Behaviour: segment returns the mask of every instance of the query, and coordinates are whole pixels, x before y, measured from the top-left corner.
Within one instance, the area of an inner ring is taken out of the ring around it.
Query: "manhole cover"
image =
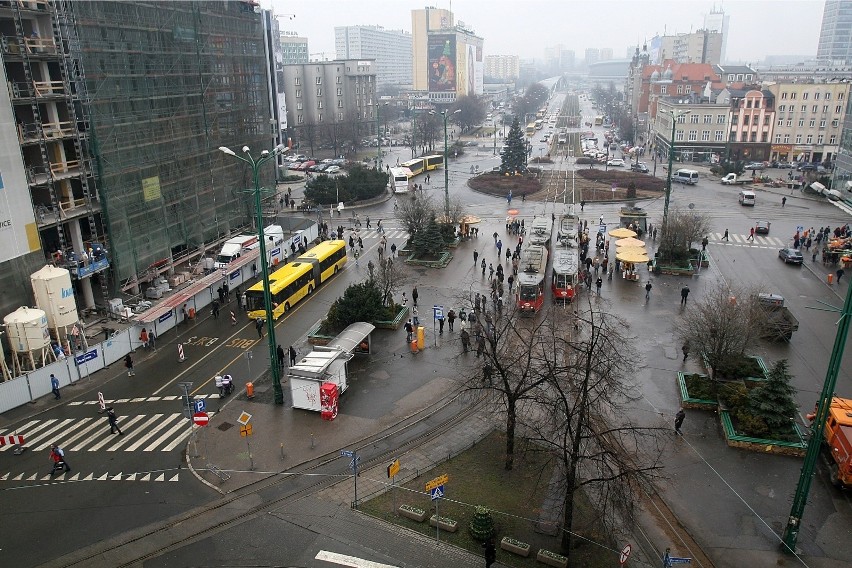
[[[226,431],[234,426],[234,424],[227,422],[223,422],[223,423],[217,426],[217,428],[221,431]]]

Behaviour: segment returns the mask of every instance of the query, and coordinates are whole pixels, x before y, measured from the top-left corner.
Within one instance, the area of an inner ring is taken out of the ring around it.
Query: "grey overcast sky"
[[[704,15],[718,5],[731,17],[727,50],[729,61],[757,62],[767,55],[815,55],[821,24],[824,2],[820,0],[727,0],[723,2],[708,0],[581,0],[259,0],[264,8],[273,7],[277,15],[294,14],[293,20],[284,17],[280,19],[282,29],[297,32],[309,39],[309,52],[334,52],[334,27],[348,25],[380,25],[387,29],[411,30],[411,10],[429,6],[452,9],[457,22],[462,21],[484,39],[484,54],[513,54],[525,59],[542,58],[546,47],[561,43],[581,60],[587,47],[612,47],[614,58],[625,58],[627,48],[659,34],[688,32],[702,27]]]

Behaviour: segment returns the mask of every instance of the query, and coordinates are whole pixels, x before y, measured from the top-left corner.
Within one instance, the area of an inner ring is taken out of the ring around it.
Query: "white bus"
[[[392,167],[390,170],[389,186],[396,194],[407,193],[409,190],[409,178],[412,177],[412,173],[407,168],[397,167]]]

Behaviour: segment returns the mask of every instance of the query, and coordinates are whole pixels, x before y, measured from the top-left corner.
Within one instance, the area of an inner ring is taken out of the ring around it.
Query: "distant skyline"
[[[452,9],[456,22],[462,21],[484,39],[484,54],[513,54],[525,59],[543,59],[546,47],[560,44],[576,53],[577,60],[583,59],[586,48],[612,48],[614,59],[626,58],[628,46],[640,45],[656,35],[687,33],[703,27],[704,16],[715,6],[721,7],[730,20],[727,54],[728,61],[758,62],[768,55],[795,55],[815,57],[824,7],[824,0],[728,0],[724,2],[706,0],[648,0],[596,2],[567,0],[457,0],[453,1],[423,0],[259,0],[264,8],[272,7],[277,15],[294,14],[294,18],[283,17],[279,19],[282,30],[294,31],[308,38],[310,53],[324,52],[334,54],[334,27],[350,25],[379,25],[387,29],[411,30],[411,10],[427,6]],[[603,17],[607,18],[605,26],[596,25]],[[589,13],[596,13],[593,21]]]

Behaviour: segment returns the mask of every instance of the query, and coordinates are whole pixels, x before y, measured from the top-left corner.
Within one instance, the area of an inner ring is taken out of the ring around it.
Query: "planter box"
[[[403,504],[398,509],[399,514],[405,517],[413,520],[419,523],[424,521],[427,516],[427,511],[423,509]]]
[[[695,373],[691,373],[687,374],[682,372],[678,372],[677,377],[678,386],[681,394],[682,404],[684,408],[705,410],[715,410],[718,404],[716,400],[708,399],[701,399],[690,396],[686,383],[686,376],[691,375],[698,375],[708,381],[712,380],[706,375]]]
[[[456,532],[458,527],[458,523],[454,520],[446,517],[437,517],[436,515],[432,515],[429,520],[429,524],[433,527],[437,527],[441,530],[448,532]]]
[[[757,452],[800,457],[804,457],[807,450],[807,444],[798,425],[793,423],[793,429],[798,441],[793,442],[755,438],[740,435],[735,432],[728,409],[720,409],[720,418],[726,441],[729,446]]]
[[[547,565],[559,568],[567,568],[568,564],[568,558],[544,549],[540,549],[537,554],[536,559],[537,561]]]
[[[385,321],[376,321],[372,322],[375,327],[379,329],[388,329],[395,330],[399,329],[407,317],[409,310],[410,309],[404,305],[393,320]]]
[[[323,323],[324,319],[320,319],[308,332],[308,343],[315,346],[318,345],[323,346],[328,344],[334,337],[322,334],[318,331]]]
[[[665,266],[655,263],[654,271],[658,274],[682,276],[692,276],[695,271],[695,267],[690,263],[688,267]]]
[[[504,536],[500,543],[500,547],[501,549],[512,553],[522,557],[528,557],[530,552],[530,545]]]
[[[746,357],[755,360],[762,371],[762,376],[758,377],[739,377],[738,380],[742,380],[748,382],[755,382],[759,383],[765,381],[768,375],[769,370],[761,356],[746,355]],[[707,361],[706,358],[702,356],[703,361],[705,368],[712,371],[712,368]],[[724,380],[719,382],[725,382]]]
[[[454,256],[448,251],[444,251],[437,260],[419,260],[413,256],[409,256],[403,261],[407,264],[412,265],[426,266],[432,268],[442,268],[447,266]]]

